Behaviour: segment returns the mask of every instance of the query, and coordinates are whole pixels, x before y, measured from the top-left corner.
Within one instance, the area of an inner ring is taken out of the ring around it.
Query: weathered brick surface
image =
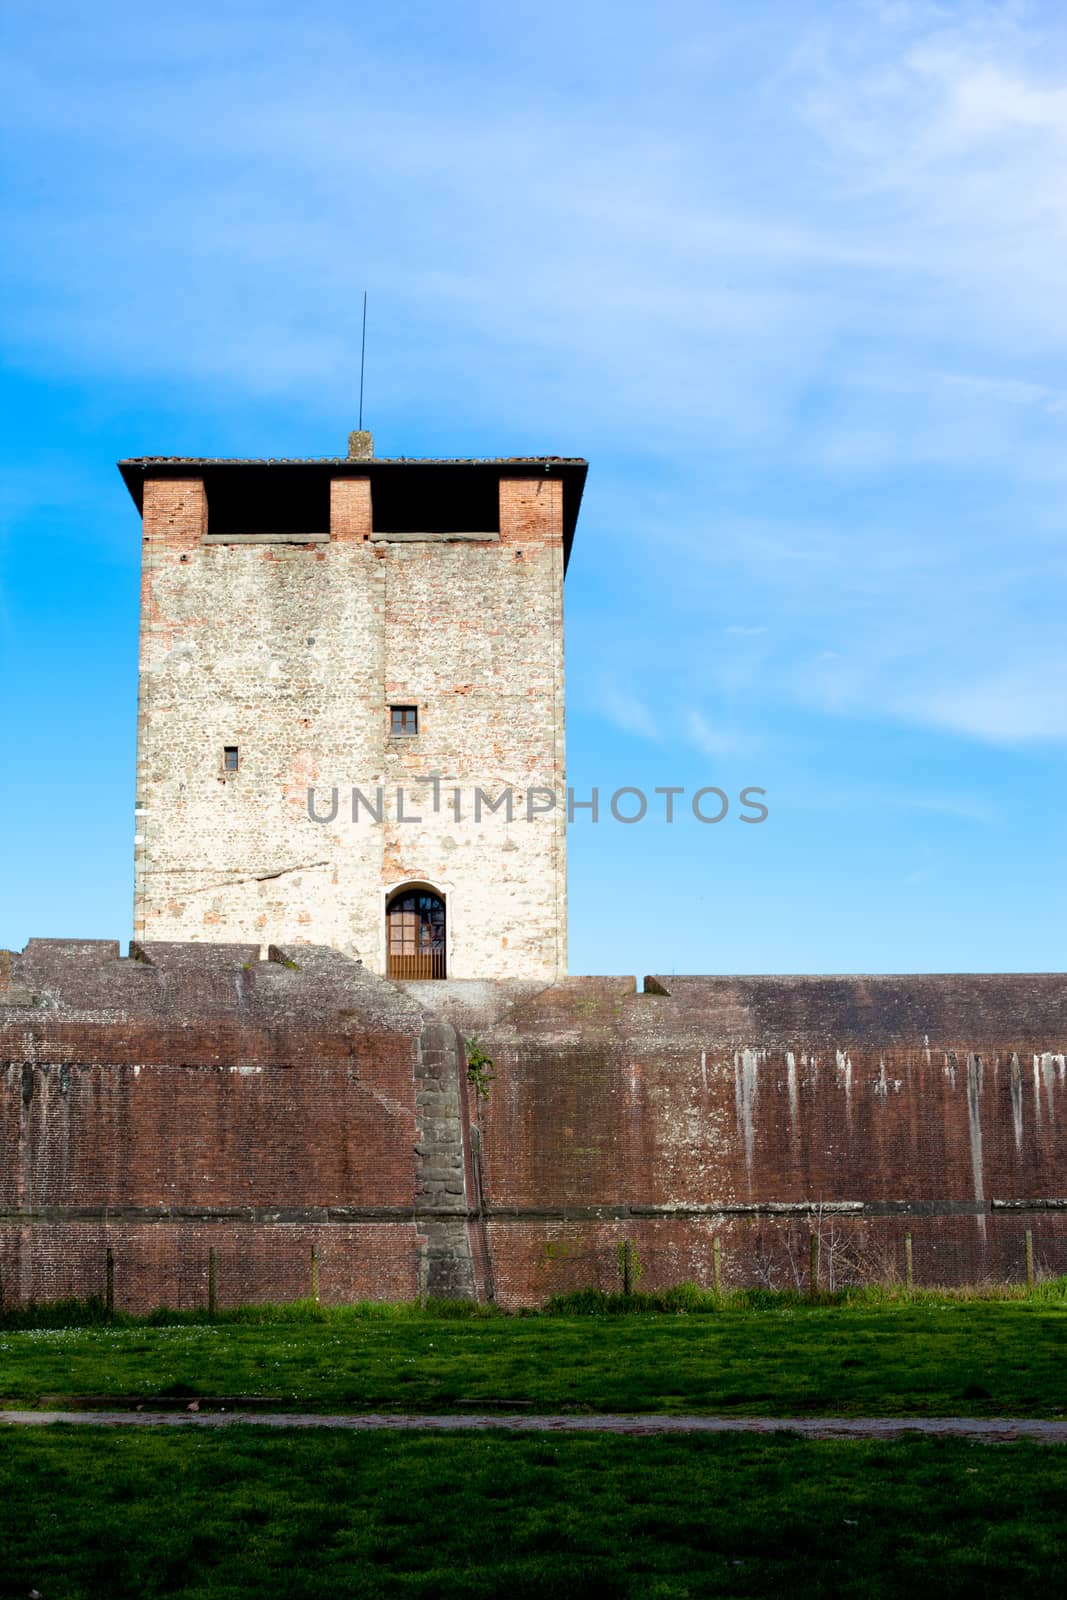
[[[108,1241],[117,1255],[124,1304],[147,1306],[172,1296],[171,1281],[197,1280],[213,1244],[226,1264],[226,1293],[240,1299],[307,1292],[311,1241],[319,1243],[321,1293],[336,1299],[385,1292],[416,1293],[418,1260],[413,1151],[418,1131],[414,1084],[423,1016],[410,1000],[336,952],[305,947],[277,950],[274,960],[260,962],[255,946],[142,945],[140,959],[119,960],[116,945],[36,941],[9,966],[9,991],[0,993],[0,1216],[4,1217],[2,1274],[5,1294],[88,1293],[96,1290]]]
[[[369,477],[346,477],[332,480],[330,490],[330,528],[331,540],[335,542],[359,542],[370,539],[372,532],[372,505]]]
[[[531,786],[564,791],[563,489],[556,478],[505,478],[500,485],[500,529],[479,540],[375,534],[369,478],[338,476],[332,484],[328,543],[206,543],[208,509],[202,482],[148,477],[144,487],[144,568],[138,760],[135,935],[148,939],[331,944],[383,973],[386,894],[407,882],[428,884],[446,897],[450,975],[553,979],[566,969],[564,810],[525,820],[522,797]],[[389,736],[388,705],[416,704],[421,726],[416,739]],[[508,785],[518,794],[518,815],[473,811],[476,787],[495,800]],[[383,787],[385,821],[352,820],[353,786],[374,802]],[[316,814],[328,818],[337,791],[335,820],[319,823],[308,817],[308,789],[317,790]],[[239,771],[225,770],[225,747],[240,750]],[[440,776],[437,810],[422,778]]]
[[[391,985],[335,951],[291,945],[260,962],[256,945],[143,944],[125,961],[110,942],[34,941],[23,954],[0,957],[0,1281],[7,1299],[100,1292],[107,1248],[114,1253],[118,1303],[137,1307],[206,1297],[207,1252],[216,1248],[220,1303],[307,1293],[314,1243],[323,1299],[447,1292],[530,1304],[564,1288],[618,1282],[617,1242],[636,1243],[647,1285],[713,1280],[716,1240],[724,1284],[804,1282],[811,1231],[821,1239],[822,1282],[902,1274],[904,1232],[911,1233],[917,1282],[1020,1278],[1030,1229],[1039,1272],[1067,1272],[1066,979],[1062,975],[859,979],[658,979],[659,993],[635,993],[632,979]],[[487,1100],[465,1083],[463,1040],[476,1032],[497,1073]]]
[[[324,1304],[344,1304],[360,1299],[412,1300],[419,1293],[415,1224],[266,1224],[224,1220],[132,1222],[121,1219],[35,1223],[20,1226],[0,1221],[0,1258],[6,1303],[106,1295],[107,1251],[112,1250],[115,1304],[122,1309],[141,1312],[162,1305],[184,1308],[208,1305],[210,1251],[215,1250],[216,1299],[219,1307],[308,1297],[312,1291],[312,1248],[316,1250],[319,1297]]]
[[[800,1241],[813,1226],[833,1247],[838,1278],[903,1271],[902,1234],[912,1232],[917,1273],[930,1282],[1018,1276],[1027,1227],[1046,1269],[1067,1273],[1067,979],[1060,975],[878,978],[659,979],[663,993],[634,993],[631,979],[572,979],[553,987],[446,985],[433,997],[495,1060],[498,1080],[478,1111],[496,1287],[500,1299],[517,1303],[538,1298],[546,1286],[617,1280],[615,1241],[633,1237],[642,1255],[646,1284],[712,1278],[711,1240],[719,1236],[725,1282],[789,1282]]]
[[[711,1289],[715,1282],[715,1245],[718,1240],[722,1287],[808,1288],[809,1241],[813,1230],[820,1241],[819,1282],[822,1289],[860,1282],[904,1282],[906,1233],[910,1234],[916,1285],[1021,1283],[1025,1275],[1025,1237],[1028,1229],[1033,1235],[1036,1270],[1040,1276],[1062,1276],[1067,1270],[1067,1213],[993,1214],[983,1220],[972,1216],[838,1217],[825,1212],[789,1218],[772,1216],[591,1220],[491,1221],[489,1227],[497,1301],[508,1308],[541,1303],[551,1295],[591,1286],[614,1292],[621,1288],[618,1247],[624,1240],[634,1243],[641,1269],[639,1288],[647,1290],[689,1281]]]
[[[563,1186],[576,1205],[614,1204],[621,1181],[646,1204],[696,1203],[742,1205],[762,1201],[935,1199],[980,1203],[999,1193],[1020,1198],[1056,1193],[1062,1185],[1067,982],[1059,976],[877,979],[664,979],[672,994],[627,994],[624,980],[574,979],[521,1000],[480,1031],[501,1075],[485,1114],[487,1179],[495,1205],[528,1205]]]

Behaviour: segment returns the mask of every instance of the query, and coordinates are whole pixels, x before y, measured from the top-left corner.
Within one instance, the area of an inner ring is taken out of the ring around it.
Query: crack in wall
[[[329,862],[325,860],[282,868],[259,874],[251,874],[230,878],[211,884],[201,885],[195,888],[183,888],[180,892],[185,896],[227,889],[247,883],[269,881],[299,872],[315,870],[330,866]],[[175,876],[181,869],[167,869],[168,875]],[[146,869],[145,876],[153,876],[153,869]],[[165,869],[154,869],[160,873]],[[197,869],[185,869],[193,872]]]

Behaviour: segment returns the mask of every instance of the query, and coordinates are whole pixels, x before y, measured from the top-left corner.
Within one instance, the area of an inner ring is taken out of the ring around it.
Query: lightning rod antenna
[[[365,289],[363,299],[360,387],[359,402],[359,430],[363,430],[363,409],[366,335],[367,305],[367,293]]]

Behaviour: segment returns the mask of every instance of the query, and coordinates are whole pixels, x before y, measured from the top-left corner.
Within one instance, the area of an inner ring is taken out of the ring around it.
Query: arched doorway
[[[403,888],[394,893],[386,905],[387,977],[405,979],[444,979],[446,975],[446,915],[444,899],[427,888]]]

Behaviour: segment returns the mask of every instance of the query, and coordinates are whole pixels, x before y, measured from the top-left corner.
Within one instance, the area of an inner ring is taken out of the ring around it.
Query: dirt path
[[[736,1433],[766,1435],[782,1431],[816,1439],[894,1439],[906,1435],[967,1438],[982,1442],[1008,1442],[1026,1438],[1047,1444],[1067,1444],[1067,1421],[1011,1418],[980,1419],[960,1417],[914,1418],[785,1418],[607,1414],[599,1415],[527,1415],[273,1414],[242,1412],[155,1412],[147,1411],[0,1411],[0,1425],[17,1426],[77,1425],[81,1426],[136,1427],[222,1428],[237,1424],[269,1428],[318,1428],[353,1431],[430,1431],[493,1430],[509,1432],[604,1433],[635,1435]]]

